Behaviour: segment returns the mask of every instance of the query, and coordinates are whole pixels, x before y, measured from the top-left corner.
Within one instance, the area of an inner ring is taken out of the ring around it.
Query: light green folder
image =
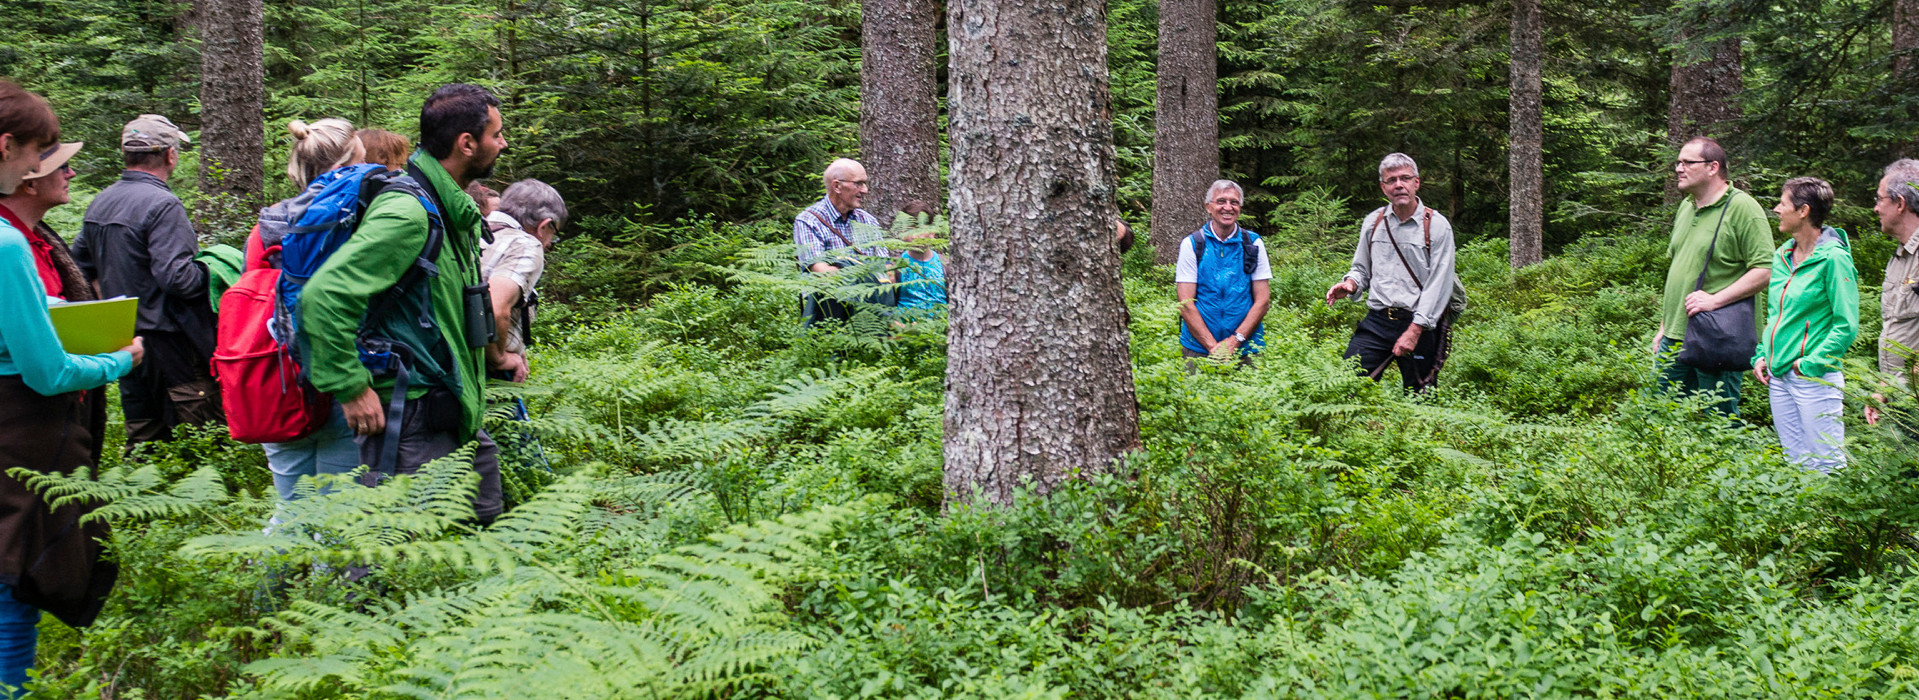
[[[138,305],[138,299],[133,297],[117,297],[112,299],[49,304],[49,313],[58,336],[66,353],[88,355],[114,352],[130,344],[134,336]]]

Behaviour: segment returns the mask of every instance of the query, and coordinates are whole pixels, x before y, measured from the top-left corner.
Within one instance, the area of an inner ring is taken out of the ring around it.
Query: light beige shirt
[[[493,233],[493,243],[482,245],[481,265],[483,278],[489,280],[500,278],[508,280],[519,288],[522,304],[514,305],[503,345],[504,351],[525,355],[521,313],[524,302],[532,298],[544,266],[544,248],[536,237],[525,231],[517,221],[503,212],[497,211],[487,217],[487,222],[505,224]]]
[[[1880,370],[1894,376],[1903,383],[1907,378],[1905,373],[1906,359],[1892,345],[1896,342],[1913,351],[1919,351],[1919,233],[1915,233],[1907,242],[1896,249],[1888,261],[1881,287],[1881,313],[1883,321],[1879,348]]]

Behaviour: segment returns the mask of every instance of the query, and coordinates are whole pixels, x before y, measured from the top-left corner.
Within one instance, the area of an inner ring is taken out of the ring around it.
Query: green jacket
[[[1796,240],[1788,240],[1775,251],[1768,294],[1769,317],[1752,360],[1765,360],[1769,374],[1782,375],[1794,368],[1803,376],[1816,378],[1837,370],[1858,333],[1859,296],[1856,270],[1845,231],[1828,227],[1824,229],[1810,257],[1795,268],[1792,263]]]
[[[369,206],[355,232],[315,273],[301,293],[302,328],[308,347],[308,371],[312,385],[344,402],[355,398],[371,385],[385,401],[390,400],[391,378],[375,379],[359,360],[355,339],[371,298],[394,285],[423,250],[428,236],[428,216],[418,200],[403,193],[391,192],[378,196]],[[439,337],[409,365],[408,399],[417,399],[435,386],[451,389],[462,399],[464,433],[474,433],[481,427],[484,350],[466,347],[464,331],[463,286],[478,283],[479,254],[482,219],[475,205],[436,160],[417,150],[408,162],[421,170],[445,210],[446,238],[437,260],[438,274],[429,278],[431,315]],[[409,325],[421,310],[410,298],[396,305],[382,326]],[[384,336],[400,339],[413,335],[397,326]]]

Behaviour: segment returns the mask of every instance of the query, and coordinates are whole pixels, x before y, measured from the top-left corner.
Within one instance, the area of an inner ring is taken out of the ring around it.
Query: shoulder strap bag
[[[1748,297],[1717,309],[1692,315],[1687,321],[1685,337],[1675,361],[1703,370],[1718,372],[1749,370],[1752,366],[1751,359],[1757,345],[1756,306],[1755,297]],[[1701,291],[1716,248],[1716,241],[1732,202],[1725,202],[1703,265],[1694,289]]]

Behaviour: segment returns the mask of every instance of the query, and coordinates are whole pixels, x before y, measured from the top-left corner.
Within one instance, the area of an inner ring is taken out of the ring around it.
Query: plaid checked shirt
[[[823,198],[798,214],[794,222],[794,240],[797,250],[796,257],[802,269],[809,267],[814,263],[855,254],[873,256],[887,256],[890,252],[875,243],[884,235],[876,218],[864,210],[856,208],[844,215],[840,214],[828,199]],[[858,230],[852,225],[856,222],[868,225],[872,229]]]

